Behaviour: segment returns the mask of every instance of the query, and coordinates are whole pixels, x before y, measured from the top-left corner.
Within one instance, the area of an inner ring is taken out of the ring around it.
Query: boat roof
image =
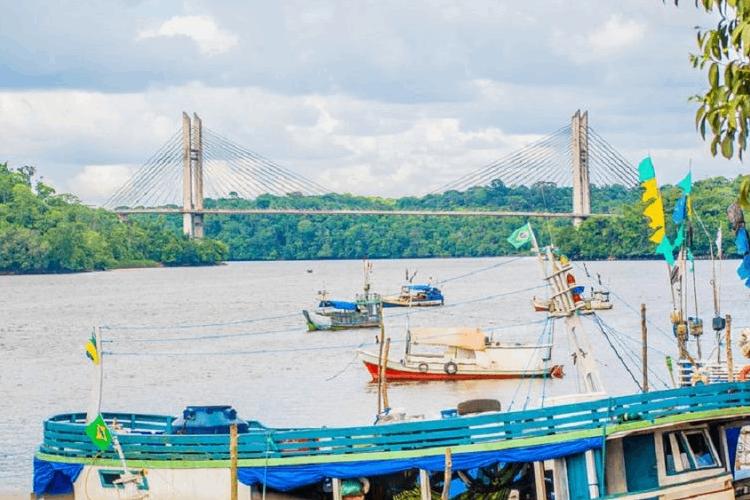
[[[336,309],[347,310],[352,311],[357,309],[357,304],[353,302],[334,300],[323,300],[319,302],[319,307],[331,307]]]
[[[409,329],[411,343],[415,344],[432,345],[441,345],[460,348],[477,351],[482,351],[486,348],[485,337],[485,333],[478,328],[464,327],[420,327]]]
[[[425,284],[410,284],[406,286],[411,290],[420,291],[428,291],[434,288],[433,286]]]

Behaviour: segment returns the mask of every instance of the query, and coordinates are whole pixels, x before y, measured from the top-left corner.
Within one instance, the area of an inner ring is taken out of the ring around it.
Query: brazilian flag
[[[112,440],[112,435],[100,413],[93,421],[86,425],[85,430],[86,435],[90,438],[93,444],[98,448],[103,451],[107,450],[111,446]]]

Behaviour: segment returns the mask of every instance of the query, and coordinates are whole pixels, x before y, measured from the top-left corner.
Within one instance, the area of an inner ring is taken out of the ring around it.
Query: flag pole
[[[546,278],[546,270],[540,248],[537,241],[535,234],[532,228],[530,223],[526,222],[529,229],[531,238],[532,248],[536,254],[539,265],[540,270],[542,279],[545,280]]]

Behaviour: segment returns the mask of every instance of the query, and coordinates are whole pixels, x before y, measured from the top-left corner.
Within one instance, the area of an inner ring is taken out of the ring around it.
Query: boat
[[[324,490],[327,480],[339,489],[346,479],[366,477],[374,486],[398,473],[416,487],[421,471],[427,485],[439,485],[446,466],[445,453],[450,448],[452,471],[489,470],[512,466],[519,471],[505,486],[530,494],[530,498],[616,498],[621,499],[666,498],[732,499],[744,483],[733,479],[738,432],[750,414],[750,384],[734,382],[599,399],[521,411],[497,412],[362,427],[268,428],[257,422],[226,417],[238,425],[237,475],[241,498],[249,498],[250,491],[284,492],[296,498],[311,498],[311,492]],[[138,478],[138,492],[148,493],[150,498],[230,498],[230,437],[228,424],[186,428],[176,416],[105,412],[102,419],[117,433],[127,465]],[[45,419],[42,442],[34,457],[34,494],[73,493],[73,498],[121,499],[116,483],[124,469],[115,451],[94,449],[85,433],[86,413],[64,413]],[[230,409],[224,408],[220,412],[232,416]]]
[[[378,328],[382,319],[382,300],[379,294],[367,291],[362,294],[356,294],[354,302],[331,300],[323,298],[319,301],[318,310],[311,312],[303,309],[303,315],[306,321],[308,331],[331,330],[342,330],[358,328]]]
[[[610,292],[606,290],[591,287],[588,296],[582,295],[583,305],[580,312],[583,314],[591,314],[597,311],[613,309],[613,304],[610,299]],[[555,315],[555,310],[551,299],[538,298],[535,295],[532,299],[532,306],[535,312],[546,312]],[[577,288],[583,293],[585,288],[582,286]]]
[[[410,283],[402,286],[399,295],[383,296],[383,307],[418,307],[439,306],[444,305],[444,297],[440,289],[429,284],[412,284]]]
[[[318,291],[319,298],[318,309],[314,311],[302,310],[305,319],[308,331],[331,330],[342,330],[360,328],[378,328],[382,321],[383,300],[379,294],[371,292],[370,278],[372,271],[372,264],[365,259],[364,264],[364,276],[363,293],[355,295],[355,301],[330,300],[326,291]]]
[[[497,342],[478,328],[434,328],[410,328],[407,332],[405,354],[401,360],[386,359],[385,372],[386,379],[391,381],[404,380],[450,380],[501,379],[539,377],[563,377],[563,370],[561,365],[547,366],[551,356],[552,344],[529,344]],[[374,382],[379,380],[379,355],[360,350],[359,355]]]

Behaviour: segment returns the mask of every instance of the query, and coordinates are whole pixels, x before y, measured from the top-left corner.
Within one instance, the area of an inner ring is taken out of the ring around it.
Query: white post
[[[586,392],[599,392],[603,390],[603,386],[601,380],[589,339],[578,316],[574,315],[565,318],[566,329],[571,340],[571,344],[574,350],[578,372],[583,381],[583,386]]]
[[[337,478],[332,478],[332,492],[333,500],[342,500],[342,496],[341,489],[342,484],[341,479]]]
[[[430,486],[430,480],[429,471],[422,469],[419,470],[420,494],[420,500],[431,500],[432,496]]]

